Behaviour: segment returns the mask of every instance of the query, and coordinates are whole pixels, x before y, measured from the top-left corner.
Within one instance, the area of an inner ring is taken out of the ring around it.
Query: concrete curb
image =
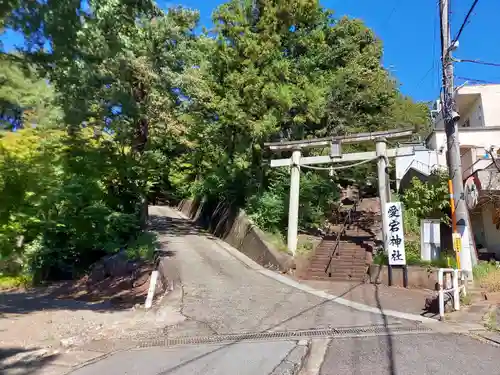
[[[306,340],[302,340],[292,349],[278,366],[274,369],[270,375],[297,375],[302,368],[305,362],[307,356],[309,352],[309,346],[310,342]]]
[[[214,237],[214,241],[234,257],[251,269],[256,271],[269,278],[271,278],[281,283],[292,287],[302,291],[316,296],[351,308],[357,310],[372,313],[413,321],[430,324],[440,323],[437,320],[425,317],[415,314],[406,313],[392,310],[382,310],[378,308],[355,302],[313,288],[309,286],[295,281],[287,277],[270,270],[266,269],[231,246],[218,238]],[[174,211],[183,219],[190,220],[187,216],[177,210]]]

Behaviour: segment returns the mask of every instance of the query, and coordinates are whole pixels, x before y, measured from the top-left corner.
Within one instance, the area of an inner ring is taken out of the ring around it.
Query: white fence
[[[453,293],[453,306],[456,311],[460,310],[460,292],[464,297],[466,294],[465,284],[459,282],[464,281],[464,271],[460,269],[440,268],[438,271],[439,297],[439,309],[440,319],[443,320],[444,318],[444,308],[445,304],[444,297],[445,293]],[[451,287],[445,288],[444,281],[444,274],[452,274],[452,283]]]

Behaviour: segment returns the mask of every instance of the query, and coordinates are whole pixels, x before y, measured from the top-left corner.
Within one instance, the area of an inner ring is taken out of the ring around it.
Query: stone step
[[[309,259],[314,260],[329,260],[330,258],[335,260],[336,259],[342,259],[346,260],[351,259],[365,259],[366,257],[366,253],[362,252],[357,252],[359,253],[346,253],[334,254],[333,256],[327,255],[322,255],[314,256]]]
[[[347,275],[356,276],[363,275],[367,272],[364,270],[336,270],[326,271],[326,273],[324,267],[323,269],[313,270],[309,270],[308,274],[312,276],[315,275],[321,275],[325,273],[329,274],[331,272],[332,275]]]
[[[366,260],[365,256],[361,256],[357,257],[333,257],[332,259],[332,263],[335,264],[352,264],[357,263],[364,264]],[[325,264],[329,262],[330,262],[330,258],[313,258],[310,260],[310,264]]]
[[[315,280],[340,281],[357,281],[361,282],[363,280],[364,276],[359,276],[339,275],[333,275],[330,277],[326,274],[322,275],[312,275],[307,278]]]
[[[335,251],[336,252],[340,251],[347,252],[351,252],[360,251],[364,252],[368,251],[364,248],[360,246],[344,246],[346,247],[341,247],[333,248],[335,247],[320,249],[316,249],[314,253],[315,254],[329,254]]]
[[[313,268],[309,269],[307,273],[314,274],[318,274],[326,272],[330,272],[333,274],[353,274],[366,273],[366,267],[361,267],[345,268],[341,269],[333,267],[330,269],[326,269],[326,266],[324,267]]]
[[[339,248],[335,249],[335,253],[340,252],[344,252],[348,253],[349,252],[366,252],[367,250],[359,246],[355,246],[357,247],[349,247]],[[316,254],[331,254],[334,250],[334,248],[330,248],[328,249],[317,250],[313,253]]]
[[[335,268],[340,268],[338,269],[347,268],[349,269],[354,268],[366,268],[367,265],[363,262],[345,262],[341,263],[333,262],[330,265],[330,267]],[[319,268],[323,268],[323,269],[329,264],[327,263],[311,263],[309,267],[309,269]]]

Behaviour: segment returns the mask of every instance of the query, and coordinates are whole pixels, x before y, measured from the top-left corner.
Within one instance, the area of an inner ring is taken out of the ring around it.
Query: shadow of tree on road
[[[29,375],[39,371],[46,366],[50,365],[55,360],[59,357],[59,354],[48,354],[44,350],[36,349],[10,348],[0,348],[0,373],[3,375],[18,374]]]
[[[325,300],[299,312],[262,331],[256,333],[262,333],[273,332],[274,329],[279,327],[286,323],[303,315],[310,311],[329,304],[335,303],[335,300],[341,298],[362,284],[362,283],[353,286],[342,294],[333,299]],[[242,342],[244,339],[236,340],[232,342],[216,348],[207,352],[185,361],[177,365],[158,373],[157,375],[168,375],[188,365],[204,358],[210,355],[221,351]],[[396,375],[394,364],[394,356],[392,344],[392,337],[387,317],[382,311],[384,329],[388,337],[387,339],[390,344],[388,348],[388,358],[390,362],[390,368],[391,370],[390,375]],[[272,315],[272,311],[266,316]],[[265,320],[265,317],[260,320]],[[275,309],[278,308],[276,304]]]

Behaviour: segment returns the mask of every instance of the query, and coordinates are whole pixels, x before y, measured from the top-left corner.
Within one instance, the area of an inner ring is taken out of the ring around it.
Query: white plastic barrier
[[[444,318],[444,294],[451,292],[453,293],[453,301],[455,310],[460,310],[460,293],[461,291],[465,297],[466,293],[465,285],[460,285],[459,280],[459,274],[461,280],[464,281],[463,273],[464,271],[460,269],[440,268],[438,271],[439,297],[439,309],[440,319],[443,320]],[[445,290],[444,283],[444,273],[452,273],[452,287]]]

